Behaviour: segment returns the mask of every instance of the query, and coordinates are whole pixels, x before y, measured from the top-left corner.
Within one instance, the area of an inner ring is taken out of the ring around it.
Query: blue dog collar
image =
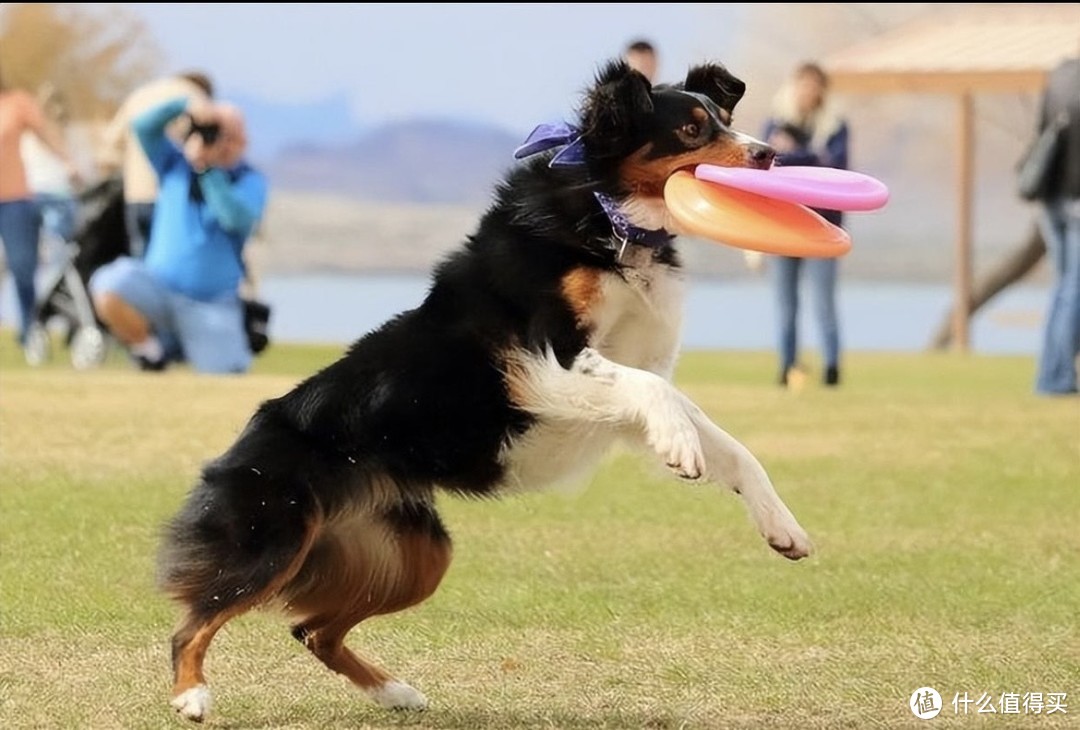
[[[593,193],[611,222],[616,237],[625,242],[650,247],[658,247],[668,244],[674,236],[663,228],[654,230],[641,228],[631,224],[614,199],[600,192]]]

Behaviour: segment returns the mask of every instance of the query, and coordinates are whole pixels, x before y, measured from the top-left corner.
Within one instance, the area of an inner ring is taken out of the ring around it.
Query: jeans
[[[810,285],[813,303],[813,310],[822,341],[822,353],[825,368],[839,368],[840,346],[836,298],[836,286],[838,262],[835,258],[798,258],[778,256],[772,260],[779,319],[779,344],[780,372],[784,373],[798,362],[798,338],[797,333],[799,302],[799,287],[801,270],[805,269]]]
[[[195,300],[171,290],[155,278],[140,260],[129,257],[121,257],[96,270],[89,280],[91,294],[98,296],[106,292],[115,294],[137,310],[146,318],[153,333],[161,341],[167,361],[187,361],[197,373],[245,373],[251,365],[252,357],[243,323],[242,304],[236,292],[225,292],[210,301]]]
[[[1035,391],[1045,394],[1077,393],[1077,356],[1080,351],[1080,199],[1070,200],[1059,198],[1044,202],[1040,211],[1039,223],[1054,277],[1045,321],[1042,345],[1038,360]]]
[[[0,238],[3,242],[6,259],[14,281],[20,313],[19,343],[25,343],[26,334],[35,316],[35,278],[39,260],[40,214],[37,206],[30,198],[0,202]]]
[[[41,217],[41,222],[44,230],[52,236],[66,242],[71,242],[75,236],[77,216],[77,204],[74,197],[48,193],[40,193],[35,196],[35,201],[39,208]]]
[[[69,261],[68,245],[74,242],[78,216],[77,201],[71,196],[48,193],[37,193],[34,199],[40,213],[42,232],[40,239],[39,267],[58,277]]]

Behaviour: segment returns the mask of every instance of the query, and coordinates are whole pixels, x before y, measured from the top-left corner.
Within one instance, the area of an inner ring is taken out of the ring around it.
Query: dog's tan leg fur
[[[294,577],[303,564],[318,533],[318,523],[314,521],[307,528],[304,540],[296,555],[272,581],[261,590],[250,595],[245,601],[234,603],[218,613],[207,616],[200,616],[193,612],[188,614],[174,633],[172,641],[172,657],[174,673],[174,683],[172,691],[172,705],[179,713],[191,720],[201,722],[209,710],[210,694],[207,688],[203,667],[205,657],[214,636],[229,620],[248,611],[271,598]],[[186,600],[189,605],[194,601]]]
[[[330,669],[345,676],[381,706],[396,709],[423,709],[428,702],[422,694],[353,652],[343,644],[345,637],[354,626],[369,617],[395,612],[420,603],[435,591],[450,564],[451,550],[449,541],[414,532],[400,534],[372,517],[356,516],[322,540],[310,556],[295,584],[286,589],[288,610],[302,618],[293,628],[293,635]],[[305,580],[309,576],[322,576],[323,580]]]

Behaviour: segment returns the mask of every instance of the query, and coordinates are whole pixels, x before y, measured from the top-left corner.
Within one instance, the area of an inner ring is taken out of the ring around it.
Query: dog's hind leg
[[[309,621],[293,627],[293,636],[302,643],[328,668],[344,676],[361,689],[378,705],[387,709],[416,710],[426,709],[428,702],[423,694],[409,685],[397,679],[378,666],[356,654],[344,644],[345,635],[362,619],[355,616],[343,615],[335,622],[321,624],[317,621]]]
[[[294,583],[285,590],[288,610],[305,618],[293,626],[293,635],[330,669],[345,676],[379,705],[388,709],[423,710],[428,701],[422,693],[351,651],[344,643],[345,637],[354,626],[369,617],[398,611],[421,602],[434,593],[452,558],[450,541],[433,510],[428,505],[414,505],[407,508],[395,508],[394,514],[382,516],[356,515],[348,522],[335,525],[328,536],[313,549],[308,561]]]
[[[210,530],[207,522],[192,518],[201,512],[209,492],[198,492],[174,521],[160,558],[162,588],[188,610],[172,638],[172,662],[174,677],[171,705],[184,717],[201,723],[209,711],[211,699],[203,671],[204,660],[212,639],[229,620],[271,599],[298,571],[317,535],[319,519],[315,517],[277,526],[271,534],[260,534],[258,539],[241,547],[235,532]]]
[[[220,613],[206,618],[200,618],[194,612],[189,613],[172,637],[172,660],[174,676],[171,705],[180,715],[200,723],[210,711],[211,694],[207,686],[203,672],[203,664],[208,647],[215,634],[227,621],[246,610],[249,606],[237,606],[234,611]]]

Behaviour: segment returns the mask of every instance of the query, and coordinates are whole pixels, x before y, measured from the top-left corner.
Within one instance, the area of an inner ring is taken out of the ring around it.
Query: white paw
[[[676,403],[666,403],[647,414],[647,440],[650,446],[664,459],[666,464],[680,477],[686,479],[698,479],[705,473],[705,461],[698,431],[685,411]]]
[[[186,718],[198,722],[203,721],[209,712],[211,703],[211,693],[205,685],[200,684],[185,691],[173,698],[170,704],[180,714]]]
[[[812,554],[813,550],[813,545],[803,528],[793,521],[784,521],[784,523],[769,528],[763,535],[771,548],[788,559],[797,560],[804,558]]]
[[[428,700],[423,694],[405,683],[392,679],[379,687],[366,690],[370,697],[383,708],[397,710],[411,710],[418,711],[426,709],[428,705]]]

